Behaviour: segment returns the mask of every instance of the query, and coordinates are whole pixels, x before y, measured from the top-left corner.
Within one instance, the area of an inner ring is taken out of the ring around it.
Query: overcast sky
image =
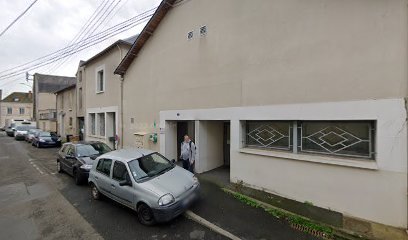
[[[14,25],[2,36],[0,36],[0,71],[25,63],[56,51],[67,46],[103,1],[104,0],[38,0],[38,2]],[[145,11],[157,6],[161,0],[108,0],[111,2],[115,1],[112,6],[119,2],[118,6],[113,12],[112,16],[107,18],[106,23],[101,25],[97,32],[124,21]],[[76,54],[62,66],[52,72],[52,74],[59,75],[74,76],[80,59],[85,60],[96,54],[102,49],[118,39],[122,39],[133,35],[139,33],[144,26],[145,23],[111,38],[103,42]],[[0,32],[22,12],[31,4],[33,0],[0,0]],[[3,98],[8,94],[15,91],[29,91],[29,87],[19,83],[25,83],[25,74],[5,80],[0,80],[0,89],[3,89]],[[52,66],[56,67],[53,65],[35,71],[31,71],[30,74],[47,71]]]

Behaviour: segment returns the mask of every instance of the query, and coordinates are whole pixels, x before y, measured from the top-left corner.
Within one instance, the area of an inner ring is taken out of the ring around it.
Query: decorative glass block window
[[[358,158],[375,159],[375,121],[368,121],[363,120],[359,121],[246,121],[245,126],[245,146],[266,149],[271,149],[286,150],[296,154],[299,153],[309,153]]]
[[[291,150],[291,127],[292,121],[246,121],[246,147],[253,147],[269,149],[274,149]]]
[[[299,136],[301,139],[299,146],[301,152],[320,153],[333,155],[355,157],[374,158],[374,144],[375,130],[373,121],[304,121],[299,124],[299,129],[300,133]]]

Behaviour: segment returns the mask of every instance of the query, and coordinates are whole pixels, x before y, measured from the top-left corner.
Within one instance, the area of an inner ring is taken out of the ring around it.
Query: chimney
[[[28,98],[32,100],[33,94],[32,96],[32,91],[29,91],[28,94]],[[0,94],[1,96],[1,91]]]

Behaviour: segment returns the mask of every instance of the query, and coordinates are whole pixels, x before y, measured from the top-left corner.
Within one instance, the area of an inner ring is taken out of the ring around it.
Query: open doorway
[[[187,133],[189,135],[193,142],[194,141],[195,143],[195,125],[194,121],[178,121],[177,123],[176,121],[177,135],[177,156],[178,158],[181,154],[181,144],[184,139],[184,137]]]

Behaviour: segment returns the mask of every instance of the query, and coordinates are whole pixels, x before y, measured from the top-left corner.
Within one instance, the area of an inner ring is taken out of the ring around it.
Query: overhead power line
[[[93,25],[88,28],[88,29],[79,41],[80,41],[92,35],[106,20],[109,15],[116,9],[118,5],[122,0],[118,0],[112,7],[112,4],[116,1],[114,0],[114,1],[109,4],[109,5],[102,14]],[[59,67],[72,58],[75,54],[74,54],[64,59],[51,71],[56,71]],[[74,50],[75,52],[75,47]],[[108,10],[109,8],[109,12]]]
[[[133,27],[142,23],[149,19],[154,13],[148,13],[155,9],[154,8],[143,13],[139,15],[114,26],[104,31],[94,35],[84,40],[77,44],[72,45],[69,47],[61,49],[54,53],[46,55],[46,56],[39,58],[41,61],[37,63],[31,64],[27,64],[19,65],[25,67],[19,67],[6,70],[1,73],[10,72],[0,76],[0,80],[1,80],[16,76],[19,74],[44,66],[69,56],[90,47],[107,39],[128,30]],[[79,49],[72,48],[72,46],[78,46],[79,43],[80,45]],[[36,62],[36,60],[29,62],[31,63]]]
[[[15,19],[0,33],[0,37],[13,25],[29,10],[38,0],[34,0],[19,16]]]

